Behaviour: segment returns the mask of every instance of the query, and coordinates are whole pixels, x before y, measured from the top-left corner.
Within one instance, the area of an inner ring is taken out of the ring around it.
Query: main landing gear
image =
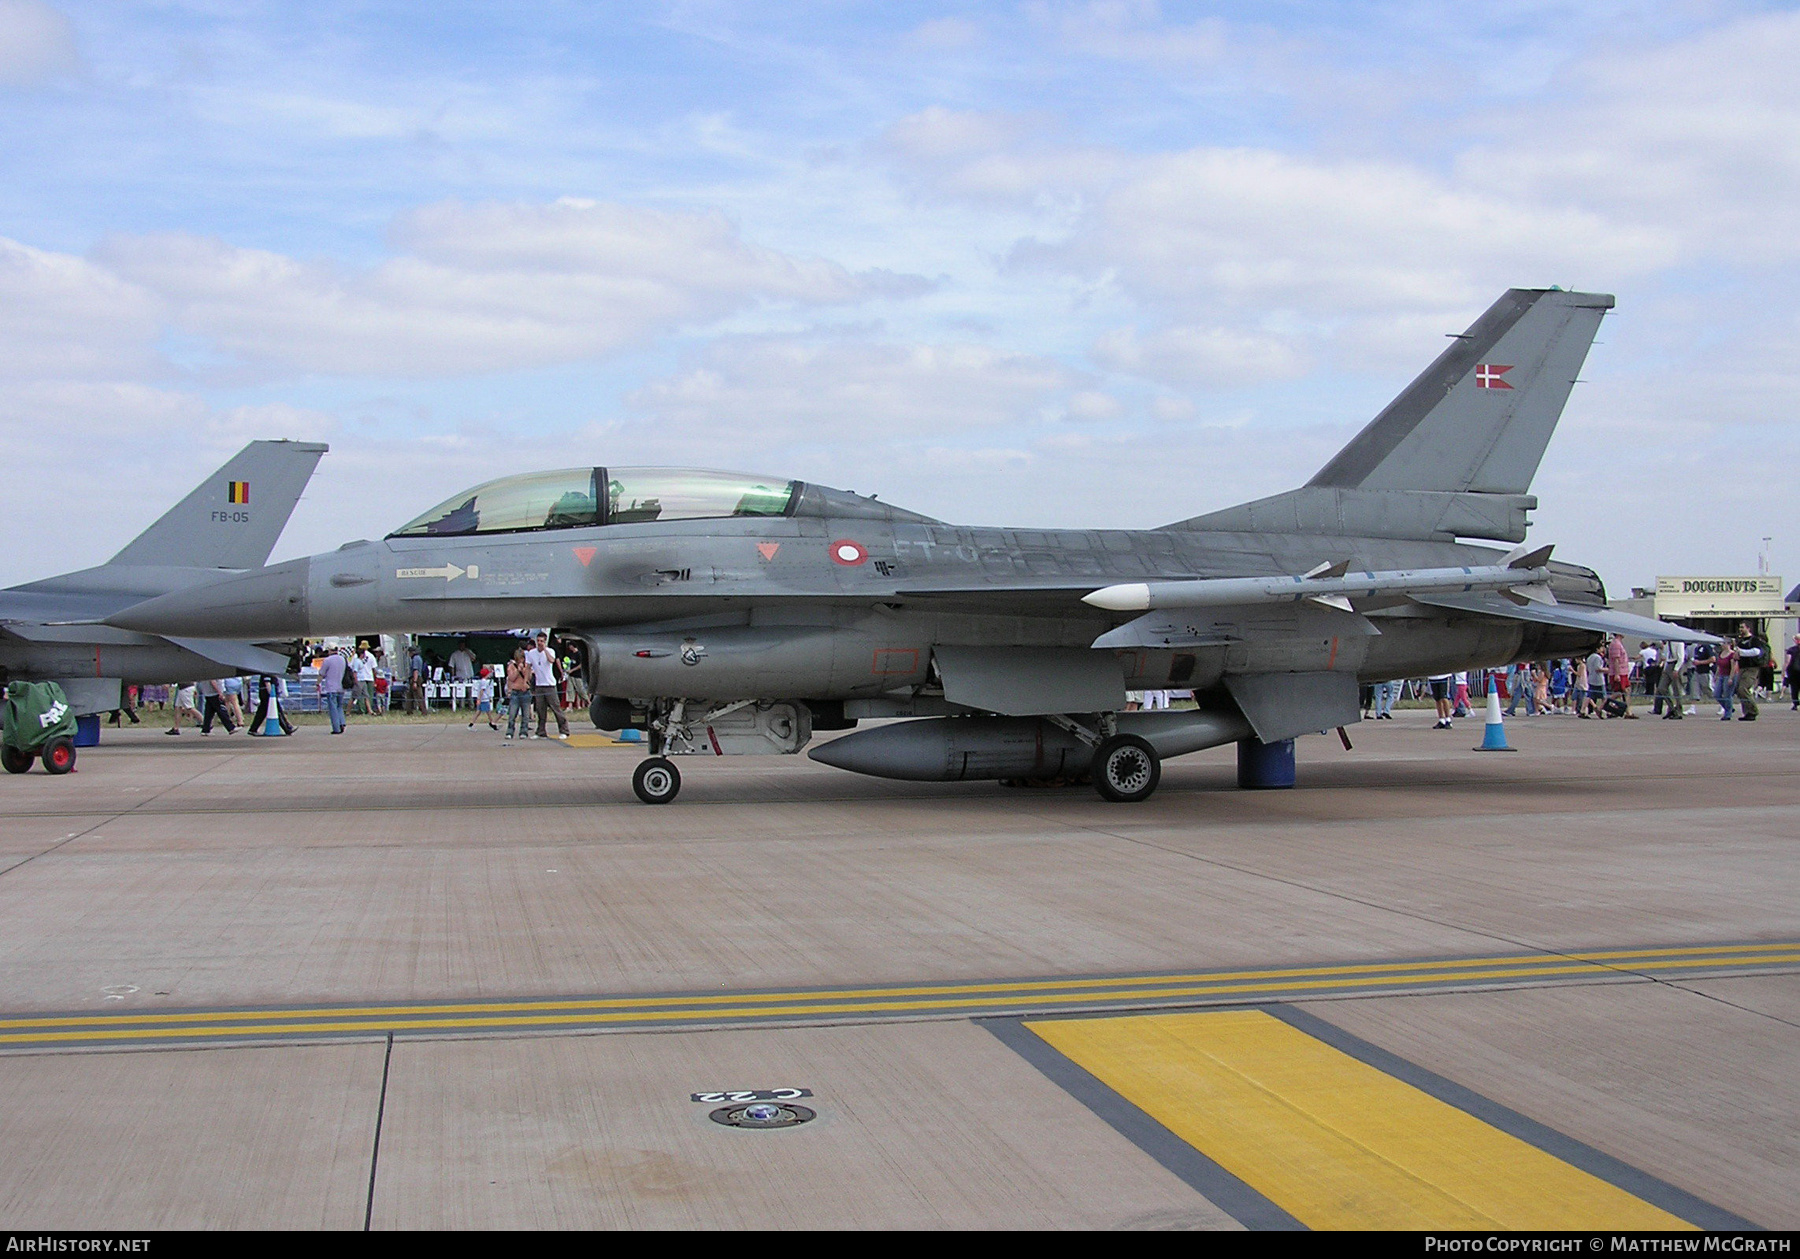
[[[1160,779],[1160,758],[1148,741],[1135,735],[1116,734],[1101,743],[1095,752],[1090,770],[1096,790],[1108,802],[1135,803],[1146,799],[1155,791]]]
[[[663,804],[673,801],[679,792],[681,784],[680,773],[673,762],[663,756],[652,756],[639,763],[633,775],[633,790],[641,802],[648,804]]]

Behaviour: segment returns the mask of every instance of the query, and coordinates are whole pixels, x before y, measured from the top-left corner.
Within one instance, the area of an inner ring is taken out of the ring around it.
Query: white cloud
[[[442,203],[403,216],[392,234],[401,254],[367,270],[354,270],[180,233],[112,238],[96,254],[113,271],[163,298],[176,328],[208,338],[220,352],[246,364],[319,373],[355,373],[385,376],[452,375],[593,359],[691,324],[704,324],[761,303],[828,305],[917,290],[920,282],[883,273],[855,275],[826,260],[796,258],[745,242],[722,214],[682,213],[565,199],[550,204]]]
[[[1577,203],[1644,222],[1680,241],[1687,257],[1725,258],[1757,265],[1800,258],[1800,49],[1800,12],[1756,14],[1679,41],[1609,51],[1577,69],[1573,102],[1521,111],[1491,121],[1499,139],[1469,149],[1457,160],[1458,179],[1476,188],[1516,190],[1552,202]]]
[[[631,409],[652,415],[660,425],[703,441],[750,453],[792,443],[865,443],[871,440],[910,442],[916,436],[1030,421],[1052,395],[1074,383],[1073,374],[1052,360],[970,344],[893,344],[865,341],[743,338],[714,342],[695,365],[674,376],[652,382],[626,397]]]
[[[1092,352],[1096,360],[1107,367],[1165,382],[1216,387],[1233,387],[1295,377],[1305,371],[1306,361],[1289,343],[1277,337],[1217,327],[1187,325],[1164,328],[1144,338],[1131,326],[1110,331],[1098,340]]]
[[[42,250],[0,237],[0,379],[92,378],[154,369],[150,347],[158,332],[160,303],[146,290],[124,281],[94,263],[72,255]]]
[[[76,68],[79,62],[73,31],[68,21],[61,13],[39,0],[0,0],[0,86],[31,86]]]
[[[1458,186],[1412,166],[1388,162],[1331,162],[1254,149],[1199,149],[1142,161],[1135,175],[1105,192],[1068,241],[1022,252],[1024,260],[1113,269],[1122,285],[1153,302],[1184,308],[1226,304],[1299,309],[1312,316],[1454,306],[1545,274],[1638,275],[1669,264],[1676,252],[1669,233],[1618,222],[1589,210],[1534,205]]]

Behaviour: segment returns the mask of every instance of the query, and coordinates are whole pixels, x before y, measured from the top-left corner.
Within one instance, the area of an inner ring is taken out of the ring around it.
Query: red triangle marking
[[[764,542],[756,544],[758,550],[765,561],[772,560],[780,547],[780,543]]]
[[[597,547],[589,546],[573,547],[574,554],[584,568],[589,566],[597,551]]]

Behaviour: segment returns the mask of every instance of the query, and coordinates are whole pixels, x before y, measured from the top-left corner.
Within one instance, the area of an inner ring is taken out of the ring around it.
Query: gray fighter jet
[[[286,657],[245,642],[205,635],[166,636],[122,629],[95,622],[148,600],[189,598],[201,587],[263,566],[327,446],[286,440],[252,442],[104,565],[0,590],[0,678],[59,682],[76,715],[117,709],[123,683],[156,683],[255,672],[279,674],[287,669]]]
[[[864,718],[923,718],[847,734],[814,750],[813,759],[863,773],[920,780],[1091,778],[1108,800],[1142,800],[1157,786],[1161,759],[1237,740],[1251,766],[1298,735],[1357,722],[1359,683],[1585,652],[1610,631],[1680,639],[1686,630],[1610,611],[1595,572],[1549,560],[1549,548],[1504,550],[1458,539],[1522,543],[1535,499],[1527,491],[1611,296],[1550,290],[1509,290],[1310,482],[1290,492],[1147,531],[958,527],[857,494],[793,480],[689,469],[585,466],[509,477],[462,491],[387,536],[123,610],[109,623],[144,632],[257,638],[374,629],[409,631],[548,624],[585,640],[597,727],[647,729],[649,751],[633,782],[647,803],[672,800],[681,782],[671,756],[799,752],[817,731],[848,729]],[[1199,711],[1126,712],[1126,689],[1193,688]]]

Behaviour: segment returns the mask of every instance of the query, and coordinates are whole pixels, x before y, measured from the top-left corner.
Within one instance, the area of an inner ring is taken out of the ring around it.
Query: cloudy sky
[[[194,2],[0,0],[0,430],[6,457],[4,583],[100,562],[250,438],[295,436],[332,444],[275,557],[383,533],[468,483],[509,472],[588,463],[691,464],[797,475],[965,522],[1146,527],[1299,485],[1506,287],[1559,285],[1618,294],[1540,474],[1534,540],[1596,567],[1618,592],[1664,572],[1753,573],[1767,536],[1772,571],[1799,577],[1800,10],[1739,3],[1098,3],[938,4]]]

